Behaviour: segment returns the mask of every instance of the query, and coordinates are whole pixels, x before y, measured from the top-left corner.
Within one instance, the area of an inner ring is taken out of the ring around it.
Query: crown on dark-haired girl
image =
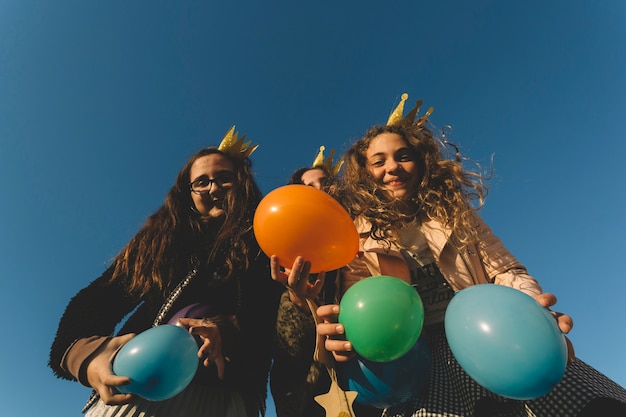
[[[245,142],[244,143],[245,135],[238,137],[238,132],[235,131],[235,125],[233,125],[225,135],[222,141],[218,147],[219,150],[232,157],[242,159],[249,157],[257,148],[259,144],[251,145],[251,141]]]
[[[330,152],[330,155],[324,160],[324,154],[325,146],[320,146],[319,151],[314,161],[313,160],[312,168],[323,167],[334,176],[336,176],[344,162],[344,157],[342,156],[333,166],[333,159],[335,154],[335,150],[333,148]]]

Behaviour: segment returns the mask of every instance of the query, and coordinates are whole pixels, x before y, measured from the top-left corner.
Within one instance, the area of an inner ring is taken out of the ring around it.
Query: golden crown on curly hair
[[[259,144],[251,145],[251,141],[245,142],[244,143],[245,135],[238,137],[238,132],[235,131],[235,125],[233,125],[225,135],[222,141],[218,147],[219,150],[232,157],[243,159],[249,157],[257,148]]]
[[[413,125],[417,127],[422,127],[427,121],[433,110],[431,106],[428,111],[415,122],[416,117],[420,107],[423,103],[422,100],[418,100],[415,106],[407,115],[403,117],[404,106],[405,102],[408,98],[408,94],[404,93],[401,97],[401,101],[391,113],[386,124],[387,126],[398,125],[407,127]]]

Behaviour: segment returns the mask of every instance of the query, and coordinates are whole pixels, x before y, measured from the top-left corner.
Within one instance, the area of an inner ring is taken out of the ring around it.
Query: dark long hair
[[[251,175],[251,160],[232,157],[213,147],[200,150],[191,156],[177,176],[175,183],[166,196],[164,204],[154,213],[148,219],[138,232],[115,258],[115,267],[112,280],[124,278],[128,280],[129,291],[142,295],[155,288],[164,291],[174,286],[187,272],[190,267],[190,261],[193,256],[202,256],[209,262],[216,261],[218,257],[223,264],[224,278],[230,277],[238,268],[245,269],[248,265],[248,256],[253,249],[252,245],[254,241],[252,227],[254,212],[262,197],[261,191]],[[223,222],[206,222],[193,210],[194,206],[189,187],[191,166],[197,159],[212,154],[221,154],[232,162],[237,179],[225,201],[225,217]]]

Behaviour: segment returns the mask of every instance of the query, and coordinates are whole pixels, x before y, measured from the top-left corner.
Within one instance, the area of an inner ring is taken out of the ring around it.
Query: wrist
[[[304,312],[308,312],[309,310],[308,304],[306,298],[301,298],[296,295],[293,291],[289,290],[288,290],[290,302]]]

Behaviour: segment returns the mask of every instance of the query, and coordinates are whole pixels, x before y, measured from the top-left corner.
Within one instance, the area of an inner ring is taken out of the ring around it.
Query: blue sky
[[[342,151],[370,125],[384,122],[403,91],[435,108],[431,121],[437,126],[452,125],[452,137],[465,155],[487,166],[493,155],[495,174],[482,215],[501,239],[548,291],[560,298],[556,309],[572,315],[576,324],[570,336],[579,357],[626,386],[626,360],[623,355],[626,282],[623,268],[626,194],[624,159],[626,152],[626,4],[621,1],[500,2],[496,1],[334,1],[300,2],[121,1],[89,2],[74,0],[1,0],[0,5],[0,257],[1,278],[0,311],[8,324],[0,349],[3,412],[12,416],[78,416],[89,390],[76,384],[55,379],[45,363],[58,320],[70,298],[104,270],[110,260],[160,204],[184,161],[199,148],[217,143],[232,124],[261,146],[252,157],[259,182],[265,193],[287,182],[292,170],[311,163],[320,144]]]

